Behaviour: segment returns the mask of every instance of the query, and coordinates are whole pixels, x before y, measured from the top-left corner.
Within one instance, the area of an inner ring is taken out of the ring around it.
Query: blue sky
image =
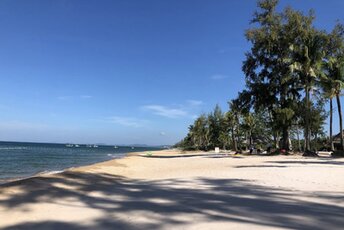
[[[126,1],[66,0],[0,0],[0,7],[0,140],[55,142],[126,144],[140,143],[149,144],[173,144],[185,136],[188,126],[193,122],[193,118],[203,112],[209,112],[217,103],[226,111],[227,101],[237,96],[237,92],[244,88],[244,76],[240,68],[246,51],[250,48],[244,37],[244,30],[250,27],[249,22],[256,7],[256,1],[252,0],[239,1],[221,0],[165,0],[130,0]],[[316,24],[319,28],[331,30],[337,18],[343,22],[344,1],[340,0],[298,0],[281,1],[280,8],[288,5],[301,10],[315,9],[317,17]],[[339,129],[335,117],[335,132]]]

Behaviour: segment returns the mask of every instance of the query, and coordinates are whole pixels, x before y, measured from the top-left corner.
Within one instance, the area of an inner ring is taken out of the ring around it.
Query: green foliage
[[[260,146],[264,146],[271,141],[271,134],[268,121],[266,122],[266,113],[262,112],[252,113],[243,113],[237,110],[233,103],[231,107],[232,109],[225,113],[222,112],[219,106],[215,107],[214,111],[206,115],[204,113],[196,119],[193,124],[189,126],[189,132],[185,138],[175,146],[188,150],[210,150],[219,147],[223,149],[227,149],[230,148],[236,151],[243,148],[248,149],[248,144],[255,144]]]
[[[189,132],[184,140],[177,144],[176,146],[185,149],[192,150],[206,150],[213,149],[216,147],[222,147],[226,148],[229,144],[228,130],[229,130],[228,126],[231,122],[225,116],[218,105],[217,105],[213,111],[207,115],[203,114],[195,120],[193,125],[189,126]]]
[[[189,128],[189,133],[179,145],[186,149],[200,149],[207,150],[216,147],[231,148],[236,151],[247,147],[252,144],[261,145],[274,141],[274,146],[278,149],[281,137],[282,149],[290,150],[290,137],[294,139],[293,146],[297,145],[299,150],[305,145],[305,150],[318,149],[325,139],[324,126],[328,114],[325,110],[325,99],[330,100],[336,98],[340,123],[341,135],[343,129],[340,97],[344,84],[344,26],[338,23],[330,33],[317,29],[314,25],[315,16],[313,10],[306,14],[288,7],[279,13],[276,9],[278,4],[278,0],[258,0],[258,9],[255,13],[251,22],[254,26],[245,32],[246,39],[251,43],[251,47],[244,60],[242,68],[245,75],[246,87],[237,97],[229,102],[229,112],[223,113],[218,105],[212,113],[201,115]],[[344,139],[342,134],[341,142],[344,150]]]
[[[285,125],[294,118],[295,113],[293,109],[294,108],[275,108],[274,110],[275,118],[275,122],[279,123],[277,124]]]
[[[301,101],[301,97],[305,95],[303,106],[303,114],[304,114],[302,126],[305,130],[304,134],[306,141],[306,149],[310,149],[310,140],[312,135],[318,134],[319,124],[323,124],[319,116],[313,116],[311,98],[316,86],[323,82],[323,86],[330,98],[336,94],[334,88],[342,89],[343,79],[337,79],[334,81],[325,76],[324,65],[332,68],[326,71],[340,78],[341,62],[337,54],[336,58],[328,59],[329,50],[335,50],[339,54],[338,48],[342,43],[337,34],[344,34],[343,27],[337,25],[334,32],[330,35],[314,27],[313,22],[315,17],[312,11],[307,15],[299,11],[295,11],[290,7],[281,12],[276,12],[276,6],[279,1],[264,0],[258,2],[259,11],[256,12],[252,21],[257,25],[254,29],[249,29],[246,33],[246,37],[252,45],[250,52],[248,52],[242,68],[246,76],[246,83],[247,89],[245,90],[246,98],[250,98],[246,94],[252,95],[250,101],[245,104],[252,104],[255,109],[266,108],[271,115],[275,131],[282,133],[282,148],[289,149],[289,133],[295,123],[299,122],[298,117],[296,112]],[[329,41],[333,41],[331,49],[328,48]],[[313,100],[317,98],[313,96]]]

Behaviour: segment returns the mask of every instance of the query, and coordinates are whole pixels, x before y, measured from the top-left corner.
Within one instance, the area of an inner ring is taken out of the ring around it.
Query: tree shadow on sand
[[[151,229],[182,228],[201,220],[205,223],[227,223],[231,222],[255,224],[264,227],[276,227],[298,229],[340,229],[344,224],[344,207],[339,205],[313,202],[298,198],[305,195],[297,192],[255,185],[252,181],[229,179],[197,178],[196,183],[191,185],[189,180],[171,179],[155,181],[137,180],[106,174],[99,174],[66,172],[54,177],[47,178],[41,177],[31,178],[23,181],[19,181],[0,186],[0,193],[8,188],[15,187],[21,188],[24,193],[11,195],[6,199],[0,201],[0,207],[6,208],[7,212],[24,207],[26,205],[48,200],[52,202],[57,202],[64,198],[81,202],[85,207],[102,211],[103,215],[92,220],[92,225],[82,225],[82,223],[54,221],[33,221],[5,227],[1,229],[123,229]],[[133,213],[141,212],[149,219],[143,222],[138,219],[115,218],[118,213],[136,217]],[[330,200],[332,195],[328,194],[320,198]],[[100,193],[105,196],[93,196],[94,192]],[[62,205],[74,205],[73,202]],[[317,197],[314,193],[307,195]],[[337,196],[333,199],[342,199]],[[191,216],[191,218],[178,218]]]
[[[234,168],[286,168],[289,166],[281,165],[237,165],[239,166],[234,166]]]
[[[207,153],[201,153],[203,154],[191,154],[183,155],[185,154],[175,155],[142,155],[139,157],[154,158],[167,158],[165,159],[172,158],[187,158],[196,157],[213,158],[230,158],[228,157],[242,158],[238,156],[233,156],[226,154]]]
[[[270,161],[266,161],[266,163],[285,164],[283,165],[290,164],[299,164],[303,165],[312,164],[329,165],[344,165],[344,161],[340,161],[330,160],[328,158],[324,159],[319,158],[319,160],[313,161],[296,161],[288,160]]]

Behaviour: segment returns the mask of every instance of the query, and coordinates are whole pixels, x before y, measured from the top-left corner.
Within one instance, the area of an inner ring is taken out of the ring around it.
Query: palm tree
[[[335,87],[334,81],[329,77],[331,76],[327,76],[320,81],[324,97],[328,99],[329,101],[330,106],[330,110],[329,115],[330,115],[329,134],[329,139],[331,152],[332,151],[334,150],[333,139],[333,99],[336,95]]]
[[[311,149],[310,144],[311,134],[310,125],[310,115],[311,106],[310,102],[311,94],[310,96],[311,91],[314,87],[321,76],[324,56],[324,52],[326,41],[326,37],[324,33],[316,30],[312,26],[311,22],[313,18],[309,18],[309,20],[304,20],[307,22],[305,27],[300,31],[299,30],[300,36],[296,38],[302,42],[297,43],[295,40],[295,45],[290,46],[292,51],[294,55],[293,60],[293,64],[289,67],[291,67],[291,71],[298,74],[300,79],[300,82],[304,89],[305,93],[305,104],[306,108],[305,113],[305,149],[306,151]]]
[[[232,143],[232,147],[234,151],[238,151],[238,147],[236,134],[237,120],[234,112],[232,111],[228,111],[225,115],[225,119],[228,126],[229,130],[231,134]]]
[[[253,115],[249,113],[250,114],[246,114],[243,119],[243,128],[247,131],[249,140],[248,145],[249,146],[251,147],[253,144],[253,138],[252,133],[253,135],[253,130],[255,127],[256,123],[255,119]]]
[[[233,139],[234,150],[237,151],[238,149],[238,142],[240,138],[239,136],[240,130],[240,117],[241,113],[240,102],[237,100],[231,100],[229,103],[230,110],[232,114],[233,118],[232,122],[233,126],[231,127],[233,127],[232,131]]]
[[[341,150],[344,150],[343,129],[343,120],[342,115],[341,102],[340,98],[342,89],[344,88],[344,56],[338,58],[337,59],[333,58],[330,59],[328,64],[329,68],[329,73],[332,79],[332,85],[335,97],[336,97],[338,113],[339,117],[340,134]]]
[[[206,134],[207,136],[206,129],[206,117],[203,113],[201,116],[196,119],[194,123],[193,130],[194,142],[196,149],[205,149],[206,141]]]
[[[331,98],[336,97],[339,119],[340,131],[340,135],[341,149],[344,150],[343,124],[341,105],[340,97],[342,88],[344,87],[344,26],[341,24],[337,24],[329,36],[329,40],[327,50],[327,61],[325,67],[326,76],[323,85],[325,85],[325,91],[330,99],[330,141],[332,141],[332,102]]]

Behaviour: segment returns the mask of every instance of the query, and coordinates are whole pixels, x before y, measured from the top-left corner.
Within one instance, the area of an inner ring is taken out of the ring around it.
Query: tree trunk
[[[306,103],[305,120],[305,151],[310,151],[310,129],[309,131],[310,125],[309,119],[310,113],[310,90],[308,86],[306,86],[306,95],[305,99]]]
[[[313,148],[312,138],[310,137],[312,137],[312,133],[310,129],[309,131],[309,135],[308,133],[309,137],[309,142],[311,152]]]
[[[239,147],[239,150],[242,150],[242,148],[239,135],[240,131],[239,128],[240,126],[239,115],[237,112],[235,116],[237,127],[237,129],[235,133],[236,134],[236,138],[237,148]]]
[[[299,126],[298,123],[296,129],[297,127],[297,133],[298,147],[298,151],[301,152],[301,144],[299,134]]]
[[[333,107],[332,98],[330,98],[330,135],[329,139],[330,143],[330,150],[333,151],[334,151],[333,136],[332,123],[333,125]]]
[[[235,132],[233,127],[232,132],[232,139],[234,150],[236,153],[238,151],[237,140],[236,142],[236,137]]]
[[[249,131],[249,141],[251,147],[253,144],[252,133],[253,132]]]
[[[318,140],[317,133],[315,133],[314,145],[314,149],[316,153],[317,151],[317,142]]]
[[[250,145],[249,147],[250,144],[248,140],[248,135],[246,131],[245,133],[246,146],[246,150],[250,149]]]
[[[276,130],[275,132],[273,125],[271,125],[271,132],[273,137],[274,146],[272,147],[276,148],[280,147],[278,145],[278,140],[277,142],[278,137],[277,137],[278,135]],[[268,113],[269,117],[270,121],[269,119],[270,124],[272,124],[273,120],[271,110],[272,112],[272,108],[269,108],[269,112]]]
[[[341,150],[344,150],[343,132],[342,116],[341,104],[340,100],[340,96],[338,93],[336,96],[338,111],[339,118],[340,128],[340,136]]]
[[[278,149],[279,149],[280,145],[279,147],[279,135],[277,131],[274,132],[274,136],[275,148]]]
[[[287,127],[283,127],[282,140],[283,141],[282,144],[282,148],[286,150],[287,151],[289,151],[290,150],[289,145],[289,132]]]
[[[283,150],[289,151],[289,126],[285,124],[290,122],[286,120],[282,123],[284,123],[282,126],[282,137],[281,146]],[[281,90],[280,100],[281,102],[280,107],[281,105],[281,109],[284,109],[288,107],[287,104],[287,91],[288,89],[285,84],[283,84]]]
[[[303,132],[304,138],[303,147],[303,151],[307,150],[306,149],[306,140],[305,136],[306,138],[305,130],[304,128]]]

